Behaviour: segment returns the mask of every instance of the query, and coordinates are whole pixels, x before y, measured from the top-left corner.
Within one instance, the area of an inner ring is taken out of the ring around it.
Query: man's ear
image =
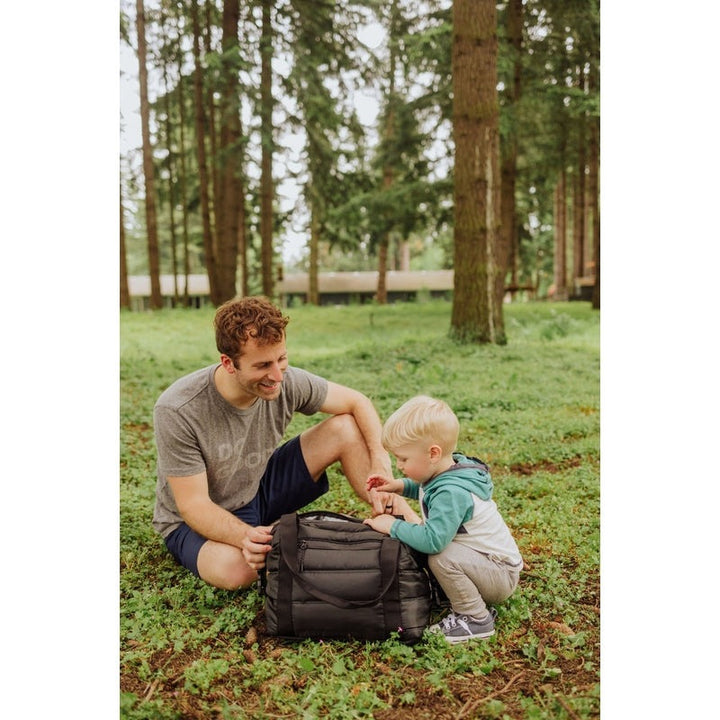
[[[232,360],[229,356],[225,354],[220,354],[220,360],[223,367],[227,372],[231,374],[235,372],[236,368]]]

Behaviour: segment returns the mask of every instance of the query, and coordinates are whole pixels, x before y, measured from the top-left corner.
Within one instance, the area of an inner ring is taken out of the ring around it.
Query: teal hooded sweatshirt
[[[391,527],[390,536],[399,539],[419,551],[428,554],[435,554],[446,548],[459,532],[463,532],[463,524],[472,518],[474,510],[473,494],[484,500],[491,500],[493,485],[488,467],[478,459],[465,456],[459,453],[453,453],[454,465],[421,485],[408,478],[403,478],[404,487],[403,496],[419,500],[421,486],[423,491],[422,499],[424,523],[420,525],[397,519]]]

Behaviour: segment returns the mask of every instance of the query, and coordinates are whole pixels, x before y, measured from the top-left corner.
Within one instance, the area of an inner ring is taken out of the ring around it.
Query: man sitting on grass
[[[271,526],[282,514],[297,511],[329,490],[326,468],[338,461],[356,494],[370,503],[366,480],[370,475],[391,475],[390,457],[381,444],[381,422],[370,400],[359,392],[289,365],[285,329],[289,319],[274,305],[263,297],[249,297],[226,302],[216,312],[214,323],[220,362],[196,371],[176,381],[160,395],[153,412],[157,452],[157,484],[153,525],[176,560],[209,584],[226,589],[246,588],[254,582],[270,548]],[[295,411],[308,415],[321,412],[331,416],[278,447]]]

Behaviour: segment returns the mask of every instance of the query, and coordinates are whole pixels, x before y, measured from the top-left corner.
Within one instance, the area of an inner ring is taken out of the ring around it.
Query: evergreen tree
[[[127,257],[125,237],[125,216],[122,192],[121,186],[119,200],[119,245],[120,261],[119,265],[120,273],[120,307],[126,309],[130,309],[130,299],[127,266]]]
[[[451,335],[463,342],[496,343],[506,343],[502,309],[495,292],[497,275],[501,271],[498,254],[500,239],[500,189],[497,80],[497,20],[494,0],[453,0],[453,125],[455,145],[454,192],[454,294],[451,321]]]
[[[239,45],[238,41],[239,7],[238,0],[224,0],[222,18],[222,49],[219,65],[219,80],[221,89],[219,114],[220,130],[218,153],[214,164],[217,170],[216,213],[217,302],[233,299],[236,293],[238,238],[244,214],[244,195],[241,165],[241,139],[239,83]]]
[[[201,213],[203,233],[204,261],[208,276],[211,301],[217,306],[225,299],[218,285],[217,272],[215,232],[211,221],[210,188],[206,144],[206,135],[207,119],[203,86],[203,70],[201,54],[201,42],[202,28],[200,22],[198,0],[191,0],[191,12],[194,70],[193,76],[194,100],[195,137]]]
[[[137,26],[141,116],[143,163],[143,167],[145,182],[145,206],[149,271],[151,287],[150,305],[154,309],[162,308],[163,304],[160,287],[160,272],[159,249],[155,187],[155,172],[150,134],[150,114],[148,92],[147,49],[145,31],[145,14],[143,0],[136,0],[136,20]]]
[[[176,155],[174,149],[174,124],[171,109],[172,102],[169,76],[170,72],[169,66],[172,61],[175,50],[174,43],[169,28],[169,22],[166,6],[170,4],[163,0],[161,4],[159,22],[161,35],[166,40],[161,49],[159,60],[161,66],[164,94],[162,101],[164,113],[164,137],[167,154],[164,162],[167,174],[167,204],[168,208],[172,277],[173,275],[173,301],[176,306],[179,300],[178,279],[179,266],[177,240],[177,231],[175,215],[176,209]]]
[[[343,245],[350,237],[359,237],[352,231],[359,227],[352,211],[337,213],[338,208],[345,207],[357,188],[363,173],[359,166],[358,148],[362,146],[363,131],[358,121],[356,111],[349,99],[359,72],[357,30],[365,15],[364,3],[318,3],[307,0],[291,0],[281,16],[288,51],[292,56],[292,67],[283,85],[296,110],[288,115],[293,126],[303,130],[305,138],[306,179],[303,190],[305,204],[309,212],[309,276],[308,301],[319,304],[318,277],[321,240],[331,245],[339,240]],[[342,228],[337,232],[332,220],[338,219]]]
[[[274,197],[273,170],[274,137],[273,128],[272,60],[273,52],[272,0],[261,0],[262,25],[260,41],[261,71],[260,89],[261,143],[260,217],[261,252],[263,293],[269,297],[273,297],[274,289],[273,201]]]
[[[522,0],[509,0],[505,9],[501,36],[504,41],[504,65],[507,69],[504,75],[500,122],[501,132],[501,206],[502,226],[499,256],[500,271],[498,271],[496,293],[499,302],[503,301],[508,274],[511,289],[519,287],[518,268],[519,238],[516,205],[517,181],[517,166],[519,147],[519,121],[517,116],[522,89],[522,54],[523,36],[522,29],[523,5]]]

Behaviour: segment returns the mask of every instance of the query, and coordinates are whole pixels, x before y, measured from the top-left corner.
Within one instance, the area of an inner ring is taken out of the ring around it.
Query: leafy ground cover
[[[151,526],[155,479],[152,406],[159,393],[178,376],[216,360],[212,331],[212,310],[173,310],[121,316],[120,403],[120,697],[122,718],[338,718],[414,719],[509,718],[573,720],[599,717],[600,694],[599,519],[599,316],[586,303],[520,304],[506,307],[507,347],[461,346],[447,339],[451,306],[444,302],[390,305],[289,309],[288,342],[292,363],[367,393],[384,419],[406,399],[420,392],[442,397],[456,410],[462,427],[459,449],[489,462],[495,483],[495,498],[520,547],[526,564],[518,591],[498,609],[495,637],[452,647],[431,636],[410,648],[398,642],[281,642],[264,634],[263,599],[256,590],[236,593],[210,588],[173,563]],[[351,493],[338,470],[330,470],[331,491],[314,506],[365,516],[367,508]],[[299,416],[288,430],[288,436],[304,430],[314,419]]]

